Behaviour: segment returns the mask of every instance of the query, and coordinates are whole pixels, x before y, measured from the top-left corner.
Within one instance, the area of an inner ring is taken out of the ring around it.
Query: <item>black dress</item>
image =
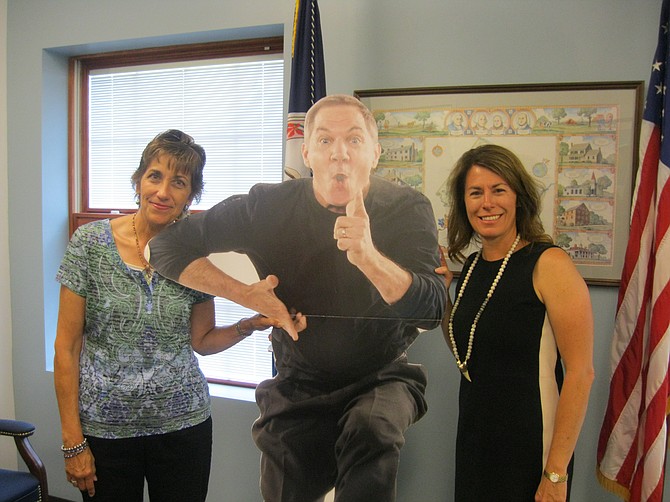
[[[552,437],[555,413],[563,376],[562,366],[544,304],[538,299],[533,287],[532,274],[538,258],[551,244],[535,244],[526,246],[512,255],[498,285],[477,324],[471,357],[468,364],[471,383],[462,376],[459,395],[459,415],[456,452],[455,501],[460,502],[512,501],[517,502],[532,501],[540,481]],[[503,261],[488,262],[480,258],[469,280],[454,317],[454,334],[461,361],[465,358],[471,325]],[[473,254],[465,264],[457,288],[457,292],[473,259]]]

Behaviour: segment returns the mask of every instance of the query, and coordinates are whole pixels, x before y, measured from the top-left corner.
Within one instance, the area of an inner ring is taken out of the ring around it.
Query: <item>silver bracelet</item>
[[[85,439],[80,443],[71,447],[65,447],[63,444],[61,447],[61,451],[63,452],[64,458],[68,459],[75,457],[81,453],[88,448],[87,438],[83,438]]]

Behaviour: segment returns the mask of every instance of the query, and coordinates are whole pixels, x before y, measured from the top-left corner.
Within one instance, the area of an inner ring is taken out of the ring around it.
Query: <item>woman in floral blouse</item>
[[[174,129],[157,135],[147,146],[132,179],[139,208],[136,213],[83,225],[74,233],[57,275],[61,288],[54,366],[56,391],[61,419],[66,476],[70,483],[82,492],[83,500],[141,502],[146,479],[151,500],[188,502],[206,500],[211,458],[212,429],[208,388],[193,351],[207,355],[227,349],[258,329],[269,327],[269,320],[259,316],[242,320],[230,327],[216,327],[212,297],[176,284],[154,272],[142,253],[148,240],[177,219],[186,217],[190,202],[199,200],[203,187],[204,151],[190,136]]]

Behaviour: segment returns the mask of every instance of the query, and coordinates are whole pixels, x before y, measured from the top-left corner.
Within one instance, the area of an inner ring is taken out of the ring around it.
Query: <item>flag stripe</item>
[[[648,216],[652,201],[653,185],[650,171],[658,161],[660,154],[660,131],[651,123],[645,121],[642,125],[642,132],[647,132],[647,141],[644,146],[646,149],[641,157],[641,167],[638,177],[636,194],[633,207],[628,246],[626,252],[619,294],[619,309],[623,297],[627,291],[629,279],[633,276],[633,270],[638,264],[638,259],[640,255],[640,247],[642,243],[642,233],[648,220]]]
[[[670,186],[667,178],[664,180],[659,179],[659,187],[658,192],[661,194],[659,198],[658,207],[657,227],[656,232],[658,236],[663,236],[663,239],[657,243],[660,250],[662,244],[667,245],[668,236],[667,232],[670,225]]]

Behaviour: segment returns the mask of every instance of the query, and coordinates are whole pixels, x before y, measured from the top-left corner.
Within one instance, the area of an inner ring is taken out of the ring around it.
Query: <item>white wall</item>
[[[67,241],[67,55],[93,50],[127,48],[148,42],[164,43],[285,34],[288,64],[294,0],[189,0],[9,0],[7,19],[8,172],[9,200],[8,218],[0,208],[0,275],[7,262],[2,245],[2,225],[9,221],[9,252],[16,414],[39,425],[34,444],[46,462],[54,495],[73,499],[76,493],[65,483],[59,451],[60,434],[51,373],[45,370],[51,349],[57,309],[57,286],[53,278]],[[662,0],[320,0],[328,92],[350,92],[363,89],[511,83],[633,80],[647,80],[655,47]],[[450,501],[452,496],[458,373],[441,335],[434,331],[423,334],[410,351],[413,360],[427,365],[429,414],[408,432],[399,474],[399,502]],[[258,501],[258,455],[248,431],[258,411],[253,403],[214,398],[215,448],[209,501]],[[617,288],[591,287],[596,326],[595,361],[597,376],[577,454],[573,491],[576,502],[618,500],[600,489],[594,477],[595,447],[606,402],[609,370],[608,356],[616,302]]]
[[[10,307],[8,229],[8,214],[7,151],[6,74],[6,36],[7,0],[0,0],[0,348],[0,418],[14,418],[14,407],[12,365],[12,340]],[[0,468],[17,468],[17,463],[16,449],[12,440],[8,438],[0,438]]]

